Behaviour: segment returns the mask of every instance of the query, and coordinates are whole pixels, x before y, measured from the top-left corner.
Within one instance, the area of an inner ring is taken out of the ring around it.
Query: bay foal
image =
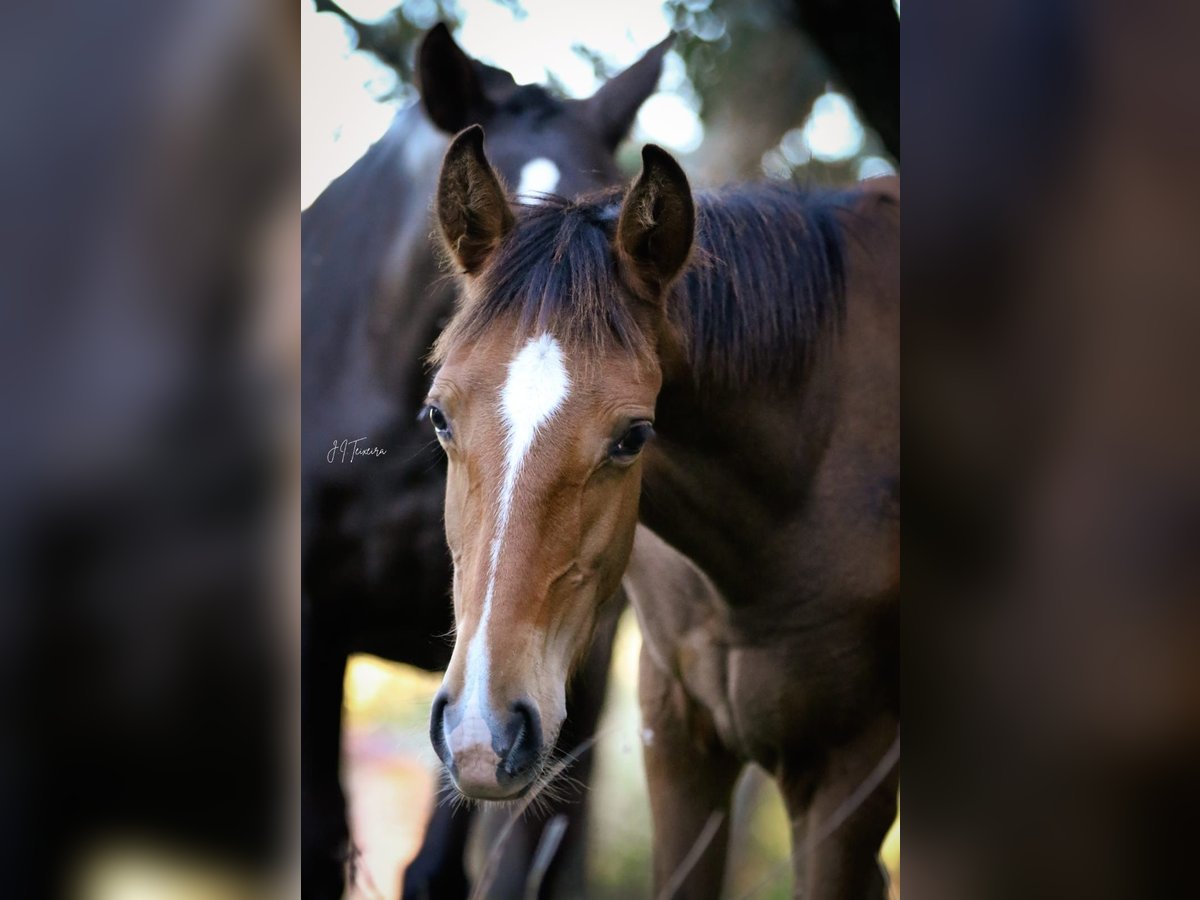
[[[895,812],[898,777],[899,420],[898,187],[888,181],[841,194],[806,194],[783,187],[747,187],[694,198],[679,165],[656,146],[643,149],[643,171],[632,188],[513,211],[484,153],[482,129],[460,132],[444,158],[436,205],[442,236],[463,277],[461,306],[436,345],[437,372],[428,397],[431,422],[450,460],[444,519],[453,562],[457,644],[431,719],[432,742],[461,792],[492,800],[517,796],[537,781],[564,717],[564,687],[603,605],[629,564],[638,518],[699,566],[692,577],[634,558],[632,591],[647,638],[640,682],[655,839],[655,882],[679,896],[714,897],[721,888],[731,789],[743,764],[753,761],[777,777],[792,820],[797,892],[808,898],[878,897],[884,887],[875,855]],[[707,849],[690,869],[683,861],[699,842]]]

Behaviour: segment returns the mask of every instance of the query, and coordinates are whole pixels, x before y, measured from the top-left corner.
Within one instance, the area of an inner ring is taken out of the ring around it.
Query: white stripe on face
[[[481,616],[469,648],[466,671],[465,716],[480,714],[479,696],[485,696],[488,674],[487,630],[495,587],[496,575],[514,499],[518,477],[539,430],[561,407],[569,394],[570,382],[561,347],[551,335],[544,334],[528,341],[509,364],[507,377],[500,391],[500,411],[505,430],[505,453],[496,530],[491,544],[487,585]]]
[[[518,195],[524,195],[533,199],[530,195],[535,195],[541,193],[548,194],[553,192],[558,185],[561,175],[560,170],[552,161],[544,157],[539,157],[531,160],[522,167],[517,190]]]

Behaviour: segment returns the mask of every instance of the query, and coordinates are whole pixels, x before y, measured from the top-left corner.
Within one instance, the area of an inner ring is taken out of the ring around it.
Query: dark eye
[[[633,424],[629,429],[611,448],[611,457],[618,461],[630,461],[638,455],[646,443],[655,434],[651,423],[647,421],[642,421]]]
[[[443,411],[437,406],[431,405],[427,407],[427,415],[435,430],[439,437],[444,438],[448,437],[449,433],[449,423]]]

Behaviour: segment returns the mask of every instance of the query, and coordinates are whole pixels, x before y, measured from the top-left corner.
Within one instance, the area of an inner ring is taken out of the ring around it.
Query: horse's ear
[[[651,49],[638,61],[606,82],[592,97],[582,101],[587,118],[593,123],[605,144],[611,149],[615,149],[627,134],[642,103],[654,92],[661,73],[662,61],[675,37],[671,35]]]
[[[649,293],[660,294],[679,273],[687,260],[694,239],[695,213],[690,186],[679,164],[664,150],[652,144],[644,147],[642,152],[643,170],[624,198],[617,225],[618,257],[625,268]]]
[[[445,244],[455,260],[468,275],[478,272],[496,247],[512,227],[515,220],[499,178],[488,162],[483,148],[484,132],[480,125],[472,125],[453,139],[443,161],[436,197],[436,208],[440,230]]]
[[[472,60],[455,42],[448,27],[443,23],[439,23],[425,35],[418,52],[417,76],[422,103],[429,117],[438,128],[451,134],[483,119],[490,106]]]

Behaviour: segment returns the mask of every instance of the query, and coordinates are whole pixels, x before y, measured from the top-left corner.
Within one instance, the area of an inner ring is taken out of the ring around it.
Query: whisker
[[[822,842],[832,835],[882,782],[900,759],[900,739],[898,734],[892,744],[860,784],[819,827],[811,833],[805,843],[805,853],[809,854]],[[739,900],[749,900],[760,893],[774,882],[791,867],[792,860],[786,859],[776,864],[761,880],[746,893]]]
[[[432,447],[436,446],[440,447],[440,443],[435,437],[420,446],[411,454],[399,461],[403,464],[411,463],[430,451]],[[435,456],[433,462],[440,461],[440,457]]]
[[[682,885],[687,876],[696,865],[724,822],[726,815],[724,811],[714,811],[709,817],[688,853],[665,884],[658,896],[658,900],[671,900]]]
[[[592,747],[601,736],[599,732],[579,743],[580,744],[557,760],[537,778],[525,796],[516,802],[513,811],[493,843],[480,878],[470,896],[474,900],[486,898],[497,871],[501,851],[516,822],[537,800],[544,792],[552,781]]]
[[[557,814],[545,825],[532,860],[526,886],[525,897],[529,900],[537,900],[546,874],[560,846],[568,825],[567,815]]]
[[[370,900],[386,900],[371,874],[369,867],[365,865],[361,852],[358,847],[352,845],[345,861],[346,869],[346,882],[352,891],[358,890]]]
[[[880,785],[898,762],[900,754],[900,738],[898,734],[892,744],[872,770],[857,787],[821,825],[820,829],[810,836],[806,843],[809,852],[835,832],[865,801],[870,794]]]

